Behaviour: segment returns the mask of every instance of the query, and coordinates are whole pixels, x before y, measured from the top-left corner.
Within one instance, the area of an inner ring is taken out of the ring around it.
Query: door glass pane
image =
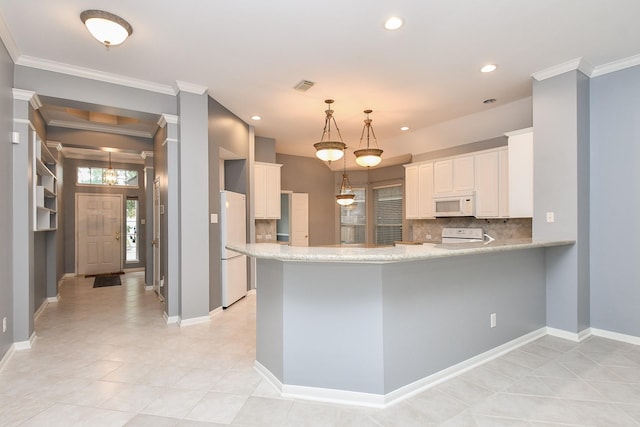
[[[137,228],[138,224],[138,199],[127,199],[126,206],[126,262],[139,262],[138,251],[138,232]]]
[[[390,245],[402,240],[402,202],[403,192],[401,184],[393,186],[376,188],[373,189],[375,225],[375,244]]]
[[[361,188],[354,188],[353,191],[355,195],[354,203],[350,205],[340,207],[341,215],[341,244],[364,244],[366,241],[366,212],[365,189]]]

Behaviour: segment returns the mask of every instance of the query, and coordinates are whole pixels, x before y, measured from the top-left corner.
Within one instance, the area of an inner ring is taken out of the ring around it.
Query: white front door
[[[162,301],[163,299],[161,288],[160,265],[160,183],[159,179],[154,180],[153,197],[153,238],[152,242],[153,248],[153,284],[154,290]]]
[[[77,237],[76,254],[78,274],[82,275],[118,272],[122,270],[122,235],[123,225],[122,221],[123,211],[123,204],[122,195],[88,194],[76,194],[76,233]]]
[[[290,221],[291,225],[291,246],[309,246],[309,220],[308,197],[308,193],[292,193],[291,198],[291,216]]]

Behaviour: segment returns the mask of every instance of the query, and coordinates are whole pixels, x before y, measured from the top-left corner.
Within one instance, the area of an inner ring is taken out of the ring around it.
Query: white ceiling
[[[18,63],[32,63],[35,58],[144,80],[171,88],[179,81],[207,87],[210,95],[256,129],[256,135],[276,138],[277,152],[313,156],[313,144],[321,138],[326,97],[335,99],[335,116],[344,139],[351,148],[357,147],[363,123],[363,109],[372,108],[373,127],[386,157],[401,156],[407,150],[393,141],[401,136],[400,126],[410,126],[408,133],[458,117],[494,108],[531,95],[531,74],[579,58],[596,68],[622,59],[640,55],[640,0],[427,0],[363,1],[237,0],[229,1],[191,0],[187,2],[147,0],[64,0],[0,0],[0,9],[14,45],[12,49]],[[84,9],[102,9],[119,15],[132,23],[134,35],[122,45],[107,50],[91,37],[78,17]],[[384,19],[393,14],[404,17],[406,24],[393,33],[383,28]],[[292,87],[304,78],[317,84],[306,93],[297,92]],[[498,64],[497,72],[482,75],[478,70],[486,63]],[[483,99],[495,98],[498,102],[485,106]],[[264,117],[259,123],[250,119],[255,113]]]

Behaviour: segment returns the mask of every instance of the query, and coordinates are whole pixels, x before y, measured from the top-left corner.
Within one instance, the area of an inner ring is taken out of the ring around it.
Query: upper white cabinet
[[[254,213],[255,219],[279,219],[281,216],[281,202],[280,198],[281,190],[281,174],[280,169],[282,165],[269,163],[262,163],[256,162],[254,165],[254,200],[255,204]]]
[[[34,199],[33,207],[34,211],[34,231],[45,231],[57,229],[58,218],[57,217],[58,204],[57,195],[57,179],[56,175],[57,161],[46,146],[39,137],[35,136],[34,157],[33,161],[34,165],[33,189]]]
[[[509,166],[508,171],[509,217],[520,218],[533,216],[533,128],[528,128],[504,134],[508,137],[508,162]]]
[[[471,191],[475,189],[474,162],[474,155],[469,155],[445,160],[441,160],[434,162],[434,194],[441,194],[459,191]]]
[[[506,147],[495,150],[491,150],[480,152],[474,156],[475,172],[476,217],[481,218],[507,217],[509,215],[508,210],[508,155]]]
[[[407,219],[433,218],[433,204],[434,164],[431,162],[427,163],[421,163],[405,165],[405,215]]]

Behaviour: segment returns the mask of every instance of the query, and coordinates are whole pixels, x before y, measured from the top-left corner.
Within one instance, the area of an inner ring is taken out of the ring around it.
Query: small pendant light
[[[372,120],[368,116],[373,111],[369,109],[364,111],[366,117],[364,121],[365,125],[364,125],[360,140],[360,146],[363,142],[365,131],[366,129],[366,148],[356,150],[354,153],[356,157],[356,161],[360,166],[371,167],[378,165],[381,161],[382,150],[378,148],[377,140],[371,124]],[[373,138],[375,148],[370,148],[370,134]]]
[[[342,206],[346,206],[350,205],[354,203],[355,195],[353,191],[346,172],[346,157],[343,156],[344,165],[343,169],[342,182],[340,188],[340,194],[336,195],[337,203]]]
[[[116,171],[112,168],[111,161],[111,152],[109,152],[109,164],[108,169],[104,171],[103,180],[103,182],[109,185],[114,185],[117,181],[117,176]]]

